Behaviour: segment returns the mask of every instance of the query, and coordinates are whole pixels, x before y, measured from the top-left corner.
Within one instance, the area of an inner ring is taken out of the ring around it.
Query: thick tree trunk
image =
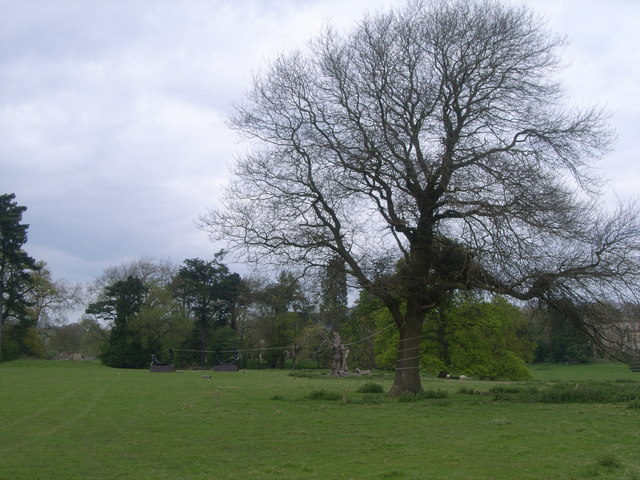
[[[424,316],[419,314],[411,314],[405,314],[403,323],[399,327],[400,337],[394,383],[388,396],[397,397],[409,393],[417,393],[422,391],[420,372],[420,344],[422,336],[422,327],[424,320]]]

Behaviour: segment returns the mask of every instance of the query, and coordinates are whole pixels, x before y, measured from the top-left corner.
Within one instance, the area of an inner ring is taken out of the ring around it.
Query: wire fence
[[[212,359],[214,364],[229,363],[237,364],[242,362],[246,364],[251,362],[259,369],[262,362],[274,364],[273,355],[276,352],[282,367],[287,359],[292,366],[296,364],[296,357],[301,350],[312,348],[306,354],[306,358],[314,358],[318,367],[322,366],[326,368],[327,358],[332,350],[333,344],[329,339],[323,336],[320,342],[253,348],[215,349],[168,348],[155,353],[153,357],[158,358],[163,354],[170,351],[177,353],[188,354],[188,356],[176,359],[177,363],[204,363],[209,364]],[[339,344],[343,347],[352,347],[377,337],[391,328],[396,327],[395,323],[390,323],[374,332],[352,341]],[[420,357],[419,353],[420,345],[418,341],[418,344],[397,350],[400,353],[413,350],[418,350],[418,355],[402,359],[403,363]],[[404,343],[424,338],[424,335],[403,339]],[[403,366],[397,365],[396,370],[416,369],[416,366]]]

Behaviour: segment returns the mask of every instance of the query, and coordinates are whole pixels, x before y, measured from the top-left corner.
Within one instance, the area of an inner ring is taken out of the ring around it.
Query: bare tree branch
[[[451,290],[476,288],[525,300],[538,299],[568,312],[579,322],[578,313],[596,302],[618,305],[638,298],[638,228],[633,204],[607,213],[598,194],[602,182],[591,164],[608,150],[612,139],[604,114],[596,109],[581,111],[566,109],[554,75],[558,67],[557,50],[564,40],[548,32],[543,22],[524,7],[513,7],[490,1],[414,1],[403,9],[368,17],[343,36],[328,27],[306,50],[279,57],[254,79],[253,87],[229,123],[249,141],[250,149],[237,163],[235,180],[227,192],[224,207],[202,218],[202,225],[215,239],[225,239],[253,261],[322,266],[330,256],[341,258],[349,275],[386,304],[400,330],[401,351],[410,351],[428,310],[435,307]],[[418,363],[399,356],[394,393],[419,390]]]

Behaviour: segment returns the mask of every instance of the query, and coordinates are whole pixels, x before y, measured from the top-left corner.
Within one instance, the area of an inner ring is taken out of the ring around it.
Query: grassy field
[[[640,376],[622,365],[600,364],[581,366],[533,366],[536,381],[525,384],[425,379],[424,385],[434,398],[389,399],[383,394],[357,392],[366,382],[374,382],[388,390],[392,380],[391,374],[379,374],[369,378],[330,379],[307,371],[292,377],[288,371],[150,373],[146,371],[110,369],[91,362],[21,361],[0,364],[0,480],[145,479],[193,480],[198,479],[559,479],[640,479]],[[545,391],[558,385],[582,392],[592,380],[609,381],[608,388],[629,392],[625,399],[602,403],[546,403],[540,400],[510,401],[509,392]]]

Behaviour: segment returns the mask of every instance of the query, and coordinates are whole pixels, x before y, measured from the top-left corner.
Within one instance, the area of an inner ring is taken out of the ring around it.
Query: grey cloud
[[[224,126],[232,101],[240,99],[252,72],[278,53],[304,44],[328,19],[339,27],[348,27],[366,11],[405,3],[399,0],[248,0],[126,1],[98,0],[0,0],[0,193],[16,192],[18,202],[28,207],[26,221],[31,224],[28,248],[36,258],[49,262],[53,274],[74,281],[95,279],[105,267],[141,257],[170,258],[177,262],[190,257],[210,257],[219,246],[210,244],[205,233],[196,229],[193,222],[210,207],[216,206],[238,147],[234,133]],[[628,178],[638,178],[633,142],[638,125],[638,38],[635,26],[618,23],[640,17],[640,8],[636,2],[537,1],[531,1],[531,7],[550,17],[551,27],[574,38],[566,51],[571,66],[566,73],[570,91],[579,102],[608,104],[614,111],[614,123],[620,134],[618,149],[605,161],[615,169],[613,182],[625,192],[632,188]]]

